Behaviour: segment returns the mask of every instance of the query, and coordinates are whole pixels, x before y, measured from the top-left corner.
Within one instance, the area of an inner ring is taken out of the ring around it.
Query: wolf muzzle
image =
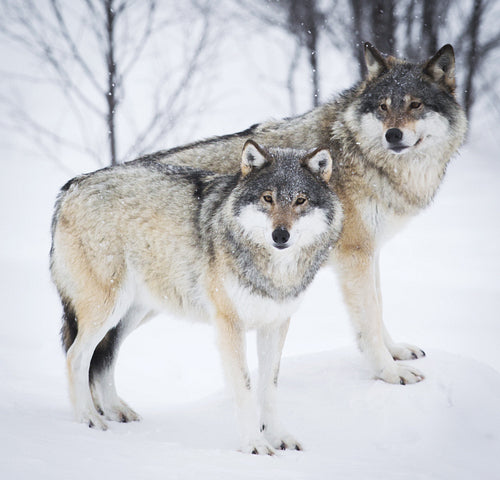
[[[402,141],[403,136],[403,132],[398,128],[391,128],[386,131],[385,137],[388,143],[391,144],[397,144]]]
[[[290,238],[290,234],[288,230],[284,227],[277,227],[272,233],[272,238],[274,242],[274,246],[279,249],[283,249],[288,247],[287,243]]]
[[[410,146],[404,144],[402,140],[403,140],[403,131],[398,128],[389,128],[385,134],[385,138],[388,144],[388,148],[394,152],[398,153],[408,148]]]

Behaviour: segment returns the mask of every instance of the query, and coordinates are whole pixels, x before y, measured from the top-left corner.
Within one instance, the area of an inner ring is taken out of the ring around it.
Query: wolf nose
[[[397,143],[401,141],[403,136],[403,132],[398,128],[392,128],[388,129],[385,135],[385,137],[388,143]]]
[[[288,241],[290,237],[290,234],[286,228],[282,227],[277,227],[272,233],[272,238],[275,243],[278,247],[279,248],[284,246]]]

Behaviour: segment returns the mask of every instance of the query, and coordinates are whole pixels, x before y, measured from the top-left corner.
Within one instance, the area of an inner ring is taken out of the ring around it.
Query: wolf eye
[[[265,202],[271,204],[273,203],[273,200],[271,195],[263,195],[262,197]]]
[[[298,197],[296,200],[295,204],[298,205],[303,205],[306,201],[307,199],[304,197]]]
[[[421,104],[422,106],[421,102],[420,102],[415,101],[410,103],[410,109],[416,109],[420,108]]]
[[[387,111],[388,109],[387,104],[383,103],[379,105],[379,108],[383,111]]]

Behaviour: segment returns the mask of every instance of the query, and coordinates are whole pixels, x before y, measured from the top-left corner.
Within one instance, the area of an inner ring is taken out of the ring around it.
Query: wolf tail
[[[63,324],[61,330],[61,340],[66,354],[73,343],[77,335],[78,331],[78,326],[76,316],[73,307],[69,301],[64,300],[62,301],[63,309]]]
[[[62,318],[63,322],[60,333],[61,333],[61,341],[66,354],[74,342],[78,332],[78,326],[75,311],[69,299],[63,293],[59,287],[57,282],[53,276],[53,280],[59,292],[63,308],[63,313]],[[57,197],[55,204],[51,227],[51,234],[52,242],[49,255],[50,261],[50,269],[53,275],[54,274],[54,266],[55,248],[54,241],[56,229],[58,223],[61,206],[65,196],[71,185],[79,181],[78,177],[67,182],[61,189]]]

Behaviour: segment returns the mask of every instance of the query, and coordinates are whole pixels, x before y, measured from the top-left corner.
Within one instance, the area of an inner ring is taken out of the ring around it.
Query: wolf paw
[[[97,430],[106,431],[108,428],[107,424],[101,419],[100,415],[96,412],[83,412],[77,416],[78,420],[82,423],[87,424],[89,428],[93,428]]]
[[[257,455],[267,455],[271,456],[275,455],[275,450],[264,438],[260,438],[253,441],[250,441],[241,448],[241,452]]]
[[[120,404],[111,406],[104,409],[104,415],[106,419],[122,423],[127,423],[135,421],[140,421],[141,419],[140,415],[139,415],[126,404],[124,402],[120,402]]]
[[[388,345],[388,349],[394,360],[412,360],[424,357],[426,355],[424,351],[417,347],[409,344],[401,343],[393,343],[395,344]]]
[[[283,435],[285,436],[278,437],[270,442],[276,449],[283,450],[291,450],[302,451],[303,449],[302,445],[293,437],[290,435]]]
[[[141,419],[140,415],[138,414],[123,401],[121,399],[117,399],[115,403],[101,404],[103,405],[96,404],[96,407],[100,414],[104,416],[108,420],[114,421],[122,423],[128,423],[134,421],[140,421]]]
[[[291,435],[285,432],[280,429],[274,430],[270,428],[268,424],[263,424],[261,427],[261,432],[263,432],[265,437],[273,447],[278,450],[293,450],[302,451],[303,449],[300,443]]]
[[[384,368],[376,377],[388,383],[405,385],[417,383],[421,381],[425,378],[423,374],[418,370],[412,367],[406,365],[396,364],[395,363],[389,367]]]

